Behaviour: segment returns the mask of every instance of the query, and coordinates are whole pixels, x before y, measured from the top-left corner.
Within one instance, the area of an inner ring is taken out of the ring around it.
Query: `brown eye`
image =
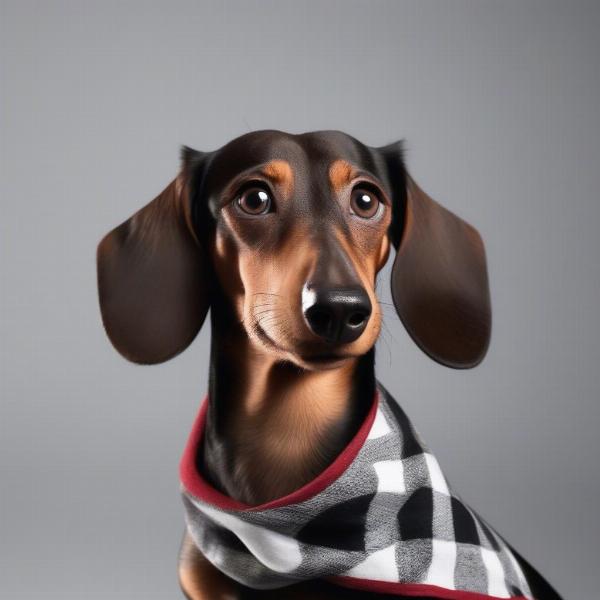
[[[380,202],[376,195],[372,192],[360,188],[353,190],[350,203],[351,212],[362,218],[367,219],[373,218],[378,212]]]
[[[243,212],[252,215],[261,215],[270,212],[272,201],[268,192],[261,188],[252,187],[246,190],[238,197],[237,204]]]

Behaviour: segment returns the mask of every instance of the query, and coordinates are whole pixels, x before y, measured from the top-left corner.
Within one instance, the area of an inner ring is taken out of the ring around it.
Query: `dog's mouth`
[[[254,328],[256,332],[263,342],[268,346],[273,348],[279,352],[286,352],[286,349],[279,345],[265,330],[260,323],[257,323]]]
[[[346,361],[356,357],[354,355],[341,353],[322,353],[324,354],[304,355],[300,356],[300,362],[306,367],[311,370],[336,368]]]
[[[287,360],[295,363],[302,368],[310,370],[328,369],[337,368],[346,361],[356,357],[355,355],[347,352],[341,352],[331,351],[323,352],[315,348],[302,348],[292,349],[286,348],[276,342],[260,324],[256,324],[255,330],[258,335],[266,346],[270,347],[279,354],[284,354],[288,356]]]

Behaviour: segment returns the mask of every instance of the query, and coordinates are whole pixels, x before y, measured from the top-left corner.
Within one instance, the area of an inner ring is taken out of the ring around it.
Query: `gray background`
[[[210,150],[251,129],[278,128],[293,132],[338,127],[374,146],[406,137],[410,170],[433,197],[478,226],[487,244],[494,310],[494,333],[488,358],[471,372],[452,371],[432,363],[412,343],[391,310],[378,355],[378,374],[411,416],[439,458],[455,488],[551,580],[569,600],[597,597],[598,545],[600,337],[599,300],[600,151],[599,4],[591,2],[296,2],[228,3],[27,2],[2,2],[2,142],[1,468],[0,597],[76,599],[177,598],[176,559],[183,526],[177,472],[179,457],[206,385],[209,332],[206,328],[188,351],[165,365],[145,368],[129,364],[112,349],[101,327],[96,295],[95,246],[101,236],[158,193],[177,171],[179,143]],[[379,287],[389,302],[387,269]]]

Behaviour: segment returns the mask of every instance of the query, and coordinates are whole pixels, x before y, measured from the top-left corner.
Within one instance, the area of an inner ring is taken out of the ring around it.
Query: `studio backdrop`
[[[381,1],[149,2],[1,1],[1,243],[0,597],[13,600],[38,598],[120,600],[179,597],[175,562],[184,527],[177,466],[195,414],[207,388],[209,327],[177,359],[156,367],[134,366],[115,353],[102,328],[97,298],[95,252],[100,238],[159,192],[177,174],[180,144],[209,151],[248,131],[273,127],[294,133],[322,129],[340,129],[375,147],[406,138],[406,162],[414,178],[436,199],[477,227],[486,243],[494,318],[491,345],[485,361],[473,371],[455,371],[433,363],[413,344],[392,309],[385,310],[385,326],[377,347],[377,373],[428,441],[456,489],[570,600],[588,600],[597,596],[600,396],[600,242],[599,4],[593,2]],[[378,284],[383,302],[391,302],[387,267]]]

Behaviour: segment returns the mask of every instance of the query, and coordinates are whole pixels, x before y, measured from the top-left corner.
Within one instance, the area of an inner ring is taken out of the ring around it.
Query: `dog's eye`
[[[374,193],[364,189],[357,188],[352,192],[350,204],[351,212],[362,218],[367,219],[373,218],[377,213],[380,205],[380,201]]]
[[[271,198],[268,192],[261,188],[253,187],[244,191],[237,199],[237,205],[243,212],[252,215],[261,215],[270,212],[272,203]]]

